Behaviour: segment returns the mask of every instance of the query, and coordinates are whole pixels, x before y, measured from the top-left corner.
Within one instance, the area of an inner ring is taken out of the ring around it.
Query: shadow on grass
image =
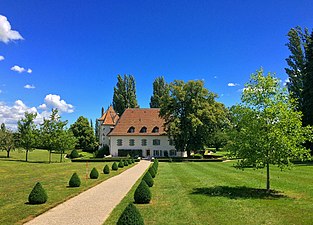
[[[42,164],[48,164],[50,163],[47,161],[28,161],[26,162],[25,160],[17,159],[7,158],[3,158],[3,160],[0,156],[1,161],[8,161],[19,162],[32,163],[39,164],[37,163]],[[58,163],[60,162],[54,161],[53,161],[49,164],[57,163]]]
[[[298,166],[313,166],[313,161],[294,161],[293,163]]]
[[[227,186],[213,186],[215,187],[194,188],[192,193],[190,194],[201,195],[205,195],[209,197],[226,197],[232,199],[246,198],[265,199],[271,199],[286,198],[288,197],[284,195],[279,192],[274,190],[270,190],[268,193],[266,189],[248,188],[250,187],[240,186],[233,187]]]

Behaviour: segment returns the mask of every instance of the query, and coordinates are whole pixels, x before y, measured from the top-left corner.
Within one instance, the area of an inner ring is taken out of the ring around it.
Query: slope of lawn
[[[71,163],[69,159],[64,159],[64,163],[59,163],[60,158],[60,154],[53,154],[52,160],[54,163],[48,164],[48,151],[44,150],[35,150],[29,153],[29,162],[24,162],[25,158],[25,153],[20,151],[12,151],[10,160],[5,158],[7,152],[0,152],[0,224],[3,225],[16,223],[20,224],[45,211],[50,208],[107,179],[124,171],[132,166],[117,170],[117,172],[113,171],[108,175],[102,172],[104,165],[107,164],[111,167],[112,163]],[[37,181],[41,182],[48,195],[48,200],[46,204],[40,205],[31,205],[27,204],[28,200],[28,196]],[[69,179],[74,172],[77,172],[82,182],[80,188],[67,188]],[[97,180],[87,179],[86,178],[93,167],[96,167],[100,175]]]
[[[152,194],[152,202],[147,205],[136,205],[145,220],[145,224],[240,224],[313,224],[313,175],[313,164],[309,164],[295,165],[291,170],[287,170],[282,172],[277,168],[273,166],[271,169],[271,187],[274,191],[268,196],[264,191],[266,175],[266,170],[259,170],[247,169],[243,171],[234,169],[233,162],[222,163],[210,162],[186,162],[184,163],[160,163],[158,175],[155,179],[155,185],[151,188]],[[128,203],[133,201],[134,186],[130,192],[114,210],[104,224],[115,224],[121,213]]]

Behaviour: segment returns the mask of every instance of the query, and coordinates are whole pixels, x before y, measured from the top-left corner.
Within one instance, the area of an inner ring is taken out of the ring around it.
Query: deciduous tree
[[[15,148],[15,143],[14,136],[13,132],[7,129],[6,128],[4,123],[1,124],[0,135],[0,150],[2,150],[7,152],[7,158],[11,157],[10,156],[10,152]]]
[[[165,80],[163,76],[156,78],[153,83],[153,94],[150,99],[150,108],[160,108],[161,104],[161,100],[162,96],[167,95],[168,95],[169,92],[168,85]]]

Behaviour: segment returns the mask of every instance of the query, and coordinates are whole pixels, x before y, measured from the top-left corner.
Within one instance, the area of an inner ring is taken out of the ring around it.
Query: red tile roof
[[[103,125],[115,125],[117,122],[119,118],[119,117],[115,111],[114,110],[112,106],[111,105],[105,113],[104,113],[100,119],[97,120],[102,121],[104,121],[100,124]]]
[[[154,136],[165,135],[164,126],[164,121],[160,116],[159,118],[159,113],[160,109],[158,108],[145,109],[135,108],[130,108],[125,110],[115,127],[109,135],[112,136],[116,135],[117,136],[130,136],[147,135]],[[140,133],[140,130],[144,127],[148,128],[146,133]],[[133,133],[128,132],[130,127],[134,127],[135,129]],[[152,132],[155,127],[159,128],[159,132],[155,133]]]

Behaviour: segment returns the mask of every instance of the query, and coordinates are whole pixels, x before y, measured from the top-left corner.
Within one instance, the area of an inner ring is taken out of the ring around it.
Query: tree
[[[80,116],[75,123],[70,126],[70,129],[77,140],[76,148],[78,149],[82,149],[85,151],[93,152],[97,149],[98,145],[94,132],[89,123],[87,118]]]
[[[168,95],[169,91],[168,89],[168,85],[165,81],[163,76],[156,78],[153,83],[153,96],[151,96],[150,101],[150,108],[160,108],[161,104],[161,97],[165,95]]]
[[[37,114],[35,113],[31,113],[25,112],[24,118],[18,121],[19,144],[22,147],[26,150],[26,163],[28,160],[28,152],[33,149],[36,144],[35,135],[36,126],[34,123],[34,119],[36,118]]]
[[[2,150],[7,152],[7,158],[11,157],[10,156],[10,151],[14,149],[15,147],[15,141],[13,132],[7,129],[6,128],[4,123],[1,124],[0,135],[0,150]]]
[[[179,151],[186,151],[189,158],[191,151],[203,150],[204,146],[208,144],[209,137],[214,133],[219,126],[227,120],[226,113],[224,105],[215,101],[216,94],[208,91],[204,86],[204,82],[199,80],[195,81],[190,81],[186,83],[182,81],[177,80],[169,85],[169,95],[161,97],[161,104],[160,115],[165,121],[165,129],[168,135],[174,142],[175,148]]]
[[[267,174],[266,185],[267,191],[270,191],[270,164],[275,165],[282,169],[291,165],[291,161],[297,159],[305,159],[308,155],[308,150],[302,145],[305,141],[312,137],[312,131],[311,127],[302,127],[301,116],[301,112],[296,111],[294,105],[294,101],[291,97],[290,99],[286,89],[282,89],[280,85],[280,81],[270,73],[266,76],[263,75],[263,70],[259,70],[256,74],[252,74],[250,81],[246,84],[241,98],[243,103],[232,107],[232,119],[234,123],[234,128],[230,134],[230,141],[227,147],[230,151],[231,155],[239,159],[236,167],[243,169],[248,166],[256,168],[262,168],[266,167]]]
[[[137,103],[136,94],[135,80],[133,76],[131,75],[124,75],[124,79],[121,75],[117,76],[118,81],[115,88],[114,86],[113,103],[113,107],[116,112],[120,115],[122,115],[126,108],[135,108],[139,107]]]

